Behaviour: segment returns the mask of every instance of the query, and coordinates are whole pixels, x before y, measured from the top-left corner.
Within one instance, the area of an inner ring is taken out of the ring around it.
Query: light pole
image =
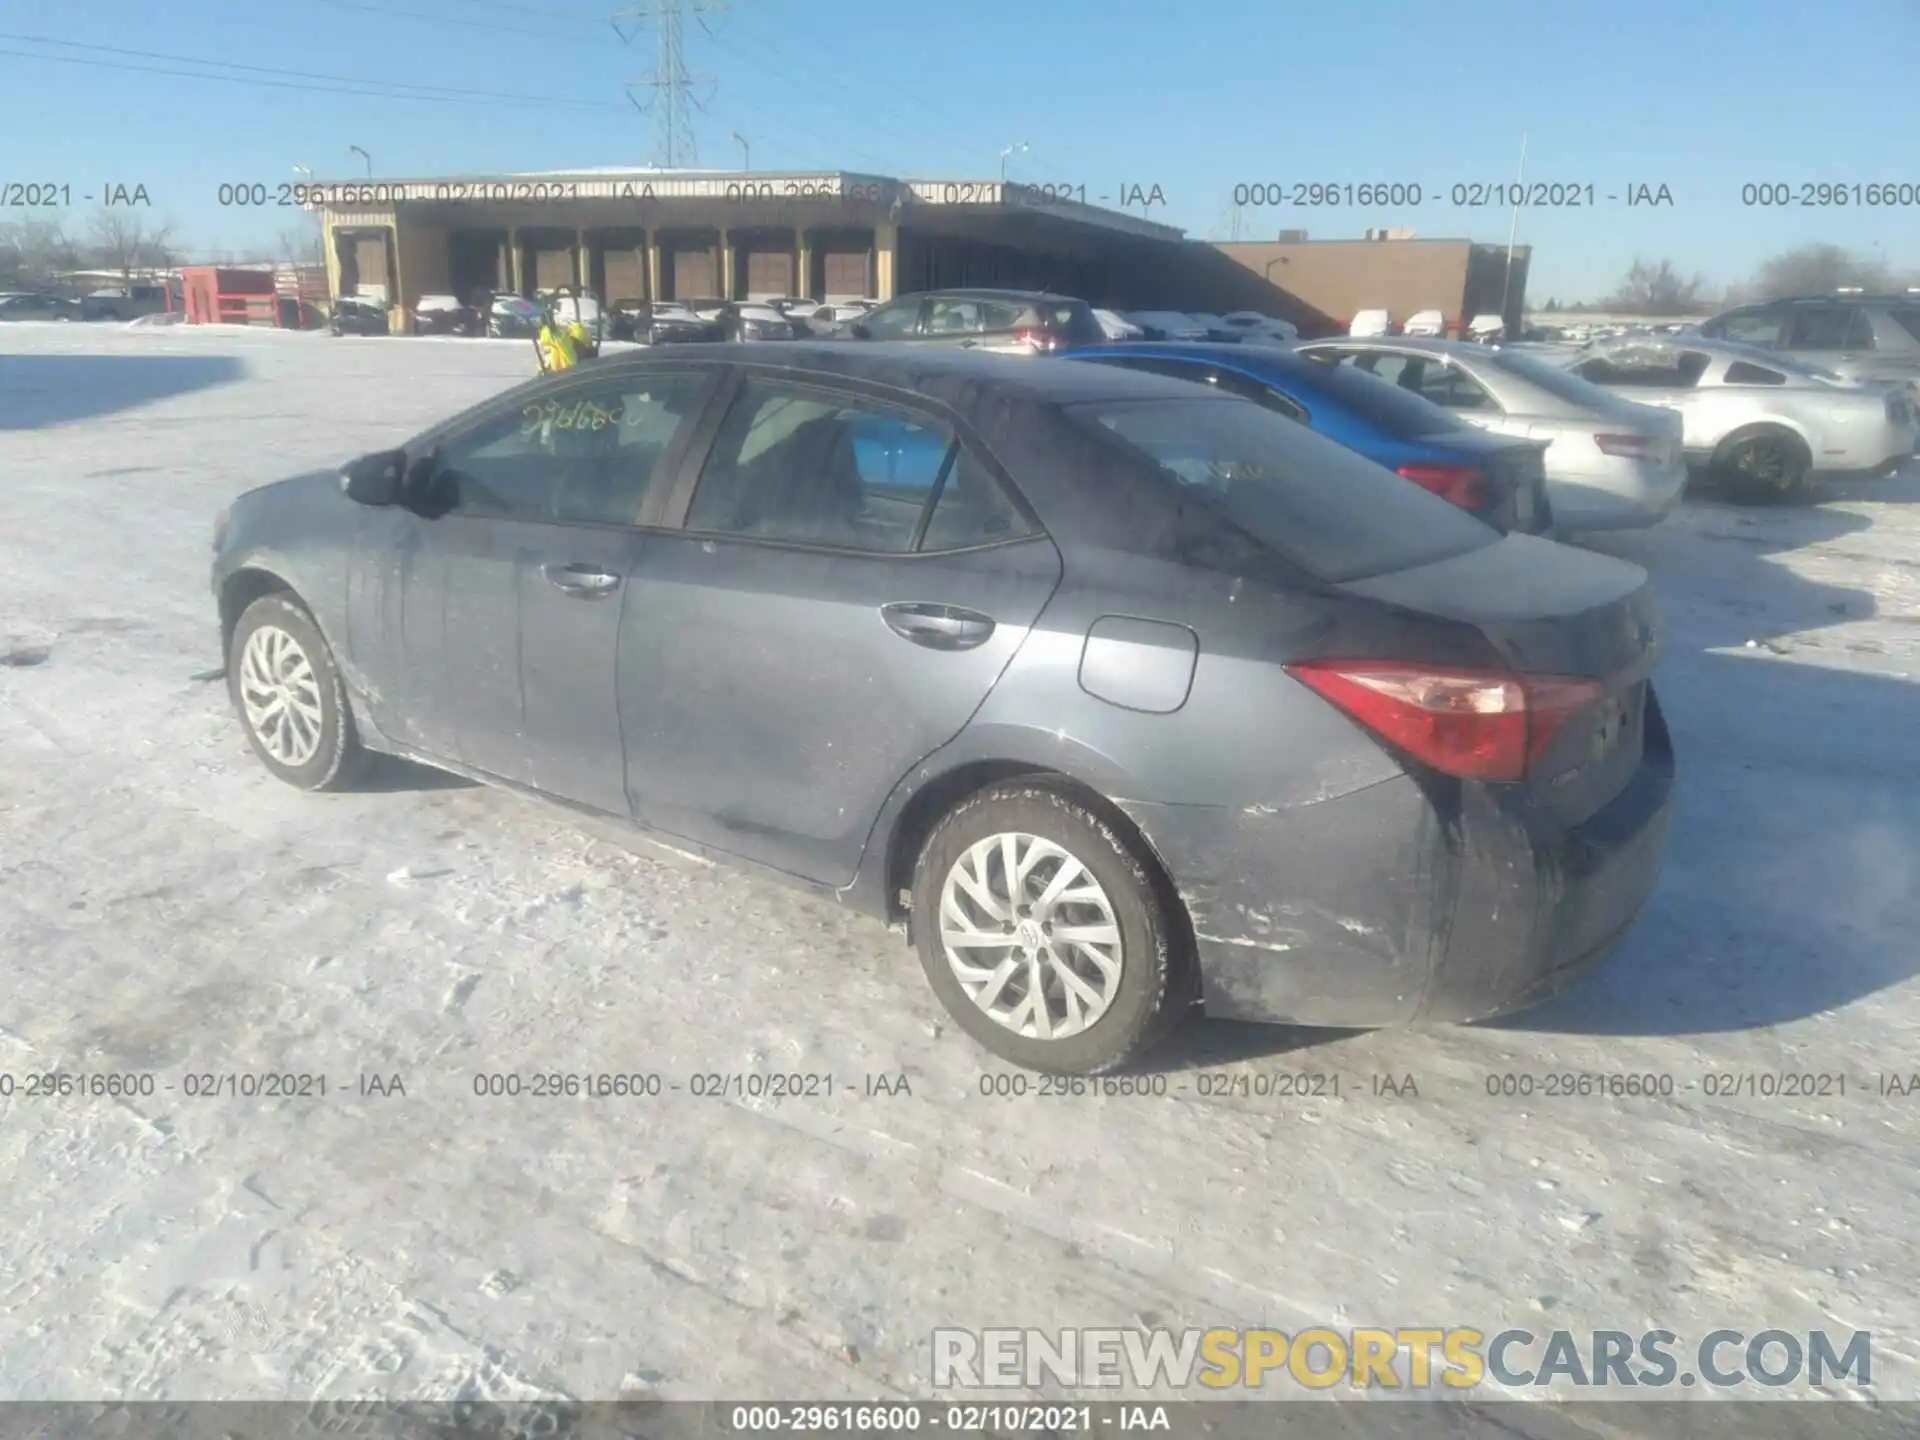
[[[1022,141],[1013,143],[1000,150],[1000,180],[1004,184],[1006,180],[1007,162],[1010,156],[1017,153],[1027,153],[1030,148],[1027,142]]]
[[[360,155],[365,161],[368,179],[372,179],[371,155],[364,149],[357,145],[349,145],[350,152]]]
[[[747,140],[735,131],[731,138],[741,146],[743,154],[743,172],[750,172],[750,148]]]

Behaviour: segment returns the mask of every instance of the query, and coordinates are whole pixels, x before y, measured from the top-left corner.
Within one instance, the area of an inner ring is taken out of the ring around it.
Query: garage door
[[[641,252],[628,248],[608,248],[603,255],[603,274],[604,298],[610,302],[623,299],[646,299],[644,258]]]
[[[794,281],[795,268],[793,254],[784,250],[754,250],[747,254],[747,299],[763,299],[795,294]]]
[[[868,297],[872,294],[868,251],[830,250],[823,255],[824,299]]]
[[[534,275],[536,290],[544,291],[563,286],[572,286],[576,281],[572,248],[539,247],[534,252]]]
[[[718,280],[715,267],[715,256],[711,250],[703,248],[676,250],[673,255],[673,297],[689,299],[718,296]]]
[[[383,233],[357,236],[354,243],[354,255],[357,271],[358,288],[360,293],[386,294],[389,284],[387,264],[387,236]]]

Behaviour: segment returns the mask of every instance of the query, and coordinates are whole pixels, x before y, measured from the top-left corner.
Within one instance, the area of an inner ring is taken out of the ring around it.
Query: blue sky
[[[1209,238],[1227,238],[1236,184],[1418,182],[1429,196],[1418,209],[1242,208],[1242,239],[1303,227],[1315,238],[1355,236],[1372,224],[1504,243],[1511,211],[1452,207],[1448,186],[1513,180],[1525,131],[1528,179],[1597,187],[1599,210],[1523,212],[1518,239],[1536,247],[1530,300],[1605,293],[1636,257],[1665,258],[1718,284],[1745,279],[1766,256],[1811,240],[1840,243],[1900,266],[1920,267],[1920,208],[1747,208],[1744,182],[1920,183],[1920,4],[1913,0],[1687,0],[1452,0],[1290,0],[1221,0],[1185,6],[1134,0],[733,0],[710,38],[688,23],[689,67],[710,80],[696,130],[700,163],[738,167],[744,135],[754,169],[847,168],[923,177],[993,177],[1004,145],[1025,140],[1009,178],[1086,187],[1089,198],[1158,185],[1168,203],[1146,213]],[[281,183],[303,164],[324,178],[360,178],[367,149],[377,178],[648,163],[654,123],[628,101],[625,86],[653,64],[651,32],[624,46],[608,20],[618,4],[560,0],[0,0],[0,182],[71,183],[75,230],[93,210],[77,198],[110,183],[141,184],[191,247],[267,250],[294,216],[219,206],[221,183]],[[375,93],[400,82],[572,103],[430,102]],[[1637,184],[1670,187],[1672,206],[1630,208],[1603,198]],[[252,68],[246,84],[153,71],[214,72],[179,57]]]

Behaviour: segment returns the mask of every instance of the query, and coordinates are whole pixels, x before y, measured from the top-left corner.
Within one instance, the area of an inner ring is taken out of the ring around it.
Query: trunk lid
[[[1525,535],[1509,535],[1493,546],[1428,564],[1341,585],[1343,591],[1404,610],[1475,626],[1512,671],[1526,676],[1587,678],[1601,683],[1602,699],[1569,715],[1524,782],[1535,802],[1568,824],[1578,824],[1620,793],[1641,763],[1649,680],[1661,653],[1663,625],[1649,575],[1640,566]]]

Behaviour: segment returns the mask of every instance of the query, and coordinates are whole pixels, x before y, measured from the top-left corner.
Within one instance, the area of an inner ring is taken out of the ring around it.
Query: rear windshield
[[[1469,427],[1447,410],[1398,385],[1348,365],[1336,364],[1333,356],[1314,355],[1305,357],[1326,369],[1326,375],[1317,383],[1335,402],[1395,438],[1407,439],[1459,431]]]
[[[1460,509],[1340,445],[1252,402],[1209,395],[1192,399],[1112,400],[1071,403],[1062,409],[1132,452],[1264,545],[1311,574],[1332,582],[1354,580],[1444,559],[1495,543],[1498,533]]]
[[[1603,390],[1568,370],[1556,366],[1537,357],[1506,350],[1491,350],[1486,357],[1491,364],[1525,380],[1559,399],[1588,408],[1610,407],[1614,400]]]

